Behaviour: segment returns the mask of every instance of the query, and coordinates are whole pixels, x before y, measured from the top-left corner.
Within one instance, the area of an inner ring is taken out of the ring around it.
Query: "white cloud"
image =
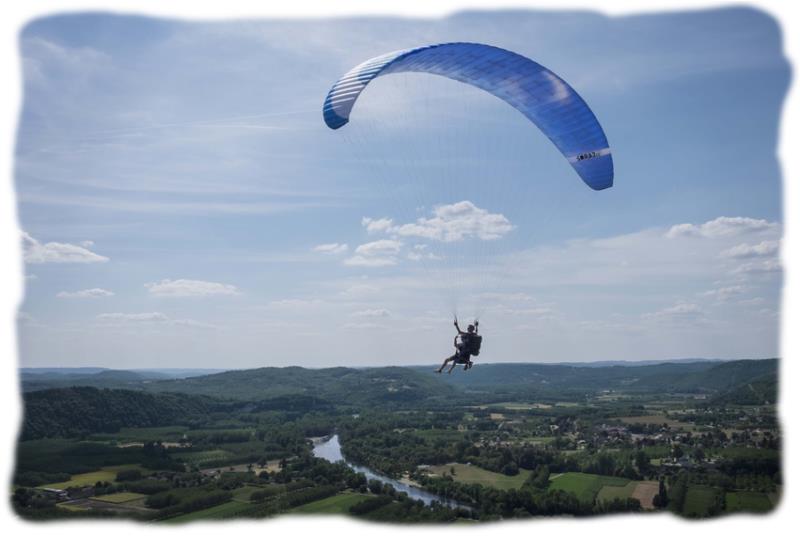
[[[72,292],[68,291],[62,291],[55,295],[59,298],[93,298],[113,296],[114,292],[99,288],[92,288]]]
[[[715,299],[719,301],[727,301],[733,297],[742,294],[750,288],[743,285],[732,285],[718,288],[704,292],[700,295]]]
[[[134,313],[120,313],[106,313],[100,314],[95,317],[98,322],[102,325],[109,326],[171,326],[180,328],[199,329],[218,329],[219,327],[215,325],[190,319],[173,319],[161,312]]]
[[[369,218],[364,218],[362,222],[368,230],[379,231],[401,236],[411,236],[446,242],[455,242],[470,238],[477,238],[483,240],[497,240],[515,228],[504,215],[492,213],[475,205],[469,201],[465,200],[452,204],[435,207],[431,218],[418,218],[416,222],[399,225],[392,225],[392,221],[387,219],[374,220]]]
[[[655,312],[643,314],[643,318],[651,320],[663,320],[679,322],[697,322],[705,316],[702,310],[698,305],[691,303],[681,303]]]
[[[368,233],[388,232],[393,226],[393,220],[388,218],[372,219],[373,218],[364,217],[362,220],[362,224],[366,229]]]
[[[169,318],[164,313],[158,312],[149,312],[147,313],[105,313],[97,315],[96,319],[104,323],[117,324],[165,324],[169,322]]]
[[[375,267],[391,266],[397,264],[397,255],[400,251],[403,245],[401,241],[386,239],[383,239],[366,243],[357,247],[355,251],[355,255],[345,260],[344,264],[350,266]]]
[[[741,305],[749,306],[756,305],[760,305],[766,302],[766,300],[762,297],[756,297],[752,298],[740,300],[737,303]]]
[[[41,243],[26,232],[22,232],[23,250],[24,261],[31,264],[58,263],[90,263],[107,262],[110,258],[99,255],[82,246],[73,244],[55,242]]]
[[[318,299],[309,299],[311,300],[290,298],[281,300],[272,301],[268,304],[272,307],[287,309],[294,309],[315,308],[323,304],[323,301]]]
[[[757,244],[752,244],[743,243],[726,250],[721,253],[721,256],[729,258],[743,258],[766,257],[775,255],[777,253],[779,246],[779,242],[776,240],[771,240],[767,241],[763,241]]]
[[[397,259],[394,257],[379,257],[375,258],[356,255],[345,260],[344,264],[348,266],[373,267],[382,267],[397,265]]]
[[[360,255],[369,256],[394,255],[398,253],[402,247],[402,242],[394,240],[383,239],[359,245],[354,252]]]
[[[363,217],[365,218],[361,218],[361,223],[367,230],[367,232],[371,234],[376,233],[384,233],[390,231],[392,228],[392,218],[380,218],[376,220],[371,218]]]
[[[687,223],[680,224],[672,226],[666,233],[667,238],[674,238],[682,236],[692,236],[708,238],[715,238],[737,236],[749,233],[767,231],[776,229],[779,224],[762,219],[755,219],[747,217],[719,217],[699,225]]]
[[[328,244],[322,244],[317,246],[313,248],[313,251],[326,254],[333,254],[331,255],[339,254],[347,252],[349,248],[348,244],[344,243],[330,243]]]
[[[159,282],[144,284],[150,294],[157,296],[178,297],[225,295],[237,295],[241,293],[234,285],[213,282],[183,279],[173,280],[165,279]]]
[[[424,244],[418,244],[412,247],[414,248],[407,255],[407,259],[414,261],[419,261],[423,259],[438,260],[442,258],[427,250],[428,246]]]
[[[745,263],[739,266],[732,271],[733,274],[741,275],[754,274],[766,274],[777,273],[781,271],[781,265],[779,259],[769,259],[762,261],[754,261]]]
[[[386,317],[390,316],[390,312],[384,308],[380,308],[376,309],[368,309],[355,312],[349,316],[356,318],[360,318],[371,317],[371,318]]]

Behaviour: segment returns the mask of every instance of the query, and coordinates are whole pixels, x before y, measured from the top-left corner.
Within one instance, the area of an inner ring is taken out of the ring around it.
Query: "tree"
[[[634,462],[638,472],[642,475],[648,474],[651,469],[650,458],[644,450],[640,449],[637,450],[634,458]]]

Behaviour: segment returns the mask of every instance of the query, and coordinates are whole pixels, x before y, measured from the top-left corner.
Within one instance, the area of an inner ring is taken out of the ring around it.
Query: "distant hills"
[[[433,373],[423,374],[411,369],[402,367],[389,367],[362,369],[341,367],[322,369],[306,369],[301,367],[267,368],[230,371],[212,375],[166,381],[153,382],[144,387],[150,391],[187,393],[248,400],[258,400],[287,395],[311,395],[339,405],[360,405],[374,403],[402,405],[407,402],[418,403],[425,400],[435,400],[455,395],[455,388],[443,385]]]
[[[400,367],[307,369],[300,367],[268,367],[171,378],[161,371],[133,371],[101,369],[95,372],[22,372],[23,391],[29,391],[76,386],[131,389],[152,392],[173,392],[252,401],[290,395],[312,396],[335,404],[357,405],[374,402],[402,404],[408,402],[449,400],[454,397],[484,395],[502,399],[522,395],[558,398],[609,390],[701,393],[716,396],[757,382],[760,387],[760,399],[770,400],[769,388],[777,385],[777,359],[727,361],[697,360],[631,365],[597,365],[512,363],[498,364],[477,364],[469,373],[458,368],[451,374],[435,374],[432,367]]]
[[[147,369],[119,370],[96,367],[77,367],[73,368],[20,368],[20,375],[23,391],[30,391],[62,387],[77,386],[89,386],[111,388],[127,388],[136,387],[143,383],[156,380],[164,380],[212,374],[221,371],[217,369]]]
[[[143,372],[104,370],[71,374],[48,372],[23,375],[25,414],[23,438],[71,436],[129,426],[157,426],[167,423],[188,422],[195,417],[222,410],[246,411],[286,411],[301,414],[311,411],[358,411],[365,408],[398,409],[433,409],[503,401],[572,400],[609,391],[640,393],[702,393],[710,404],[753,404],[776,403],[779,361],[772,360],[699,361],[631,366],[614,365],[601,367],[531,364],[483,364],[467,372],[458,369],[452,374],[435,374],[431,367],[389,367],[358,369],[342,367],[319,369],[295,367],[237,370],[199,376],[169,379]]]

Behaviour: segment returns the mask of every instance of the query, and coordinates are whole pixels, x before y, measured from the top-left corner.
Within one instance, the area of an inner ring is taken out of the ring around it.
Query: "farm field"
[[[314,514],[347,514],[352,506],[361,502],[370,496],[357,493],[344,493],[299,506],[291,510],[291,513]]]
[[[623,486],[615,485],[605,485],[597,492],[596,499],[599,501],[612,501],[615,499],[627,499],[631,497],[640,483],[636,481],[631,481]]]
[[[162,426],[164,427],[120,428],[118,432],[111,434],[103,433],[91,435],[91,439],[103,441],[114,440],[122,442],[145,441],[165,441],[170,440],[177,441],[190,429],[185,426]]]
[[[659,490],[659,483],[656,481],[643,481],[638,482],[631,496],[633,498],[638,499],[643,509],[649,510],[654,508],[653,499]]]
[[[125,503],[145,498],[147,496],[139,493],[127,492],[120,492],[106,495],[95,496],[93,500],[117,504]]]
[[[687,491],[683,509],[683,514],[689,517],[705,517],[709,516],[719,493],[721,493],[719,489],[708,486],[700,485],[691,485]]]
[[[597,495],[603,487],[625,487],[631,482],[627,479],[582,473],[570,472],[552,476],[551,478],[549,489],[568,491],[576,495],[581,502],[592,503]]]
[[[443,473],[452,476],[456,481],[468,484],[479,484],[504,490],[515,489],[520,489],[530,474],[529,470],[521,469],[518,475],[513,476],[509,476],[493,472],[474,466],[463,464],[455,463],[436,466],[432,466],[428,469],[429,473],[435,476],[441,476]],[[450,473],[452,468],[455,473]]]
[[[249,503],[252,493],[263,489],[265,488],[254,486],[247,485],[240,488],[238,488],[232,491],[234,501],[243,502]]]
[[[739,491],[725,493],[726,511],[731,512],[765,512],[769,511],[773,508],[773,504],[767,494],[753,491]]]
[[[550,404],[538,403],[521,403],[513,402],[511,403],[497,403],[491,404],[487,407],[497,408],[515,411],[520,410],[545,409],[552,409],[553,406]]]
[[[212,449],[214,450],[209,450],[193,452],[182,452],[176,455],[176,459],[179,459],[188,463],[202,464],[202,463],[222,461],[229,459],[232,455],[229,451],[221,449]]]
[[[206,509],[177,516],[166,520],[165,523],[181,523],[193,521],[204,520],[224,519],[234,517],[241,512],[251,508],[252,504],[234,501],[231,501]]]
[[[56,505],[58,509],[59,508],[72,512],[84,512],[88,509],[86,506],[82,506],[65,503],[59,503]]]
[[[136,465],[128,465],[126,466],[115,466],[102,468],[101,470],[73,475],[70,480],[61,482],[46,484],[38,487],[45,488],[58,489],[62,490],[72,487],[79,487],[93,485],[98,481],[113,482],[116,478],[117,473],[123,470],[130,469],[141,469]]]

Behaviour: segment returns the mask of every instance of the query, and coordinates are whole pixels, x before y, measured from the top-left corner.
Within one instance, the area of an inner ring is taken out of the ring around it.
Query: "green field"
[[[504,490],[521,488],[530,474],[529,470],[521,469],[517,475],[513,476],[509,476],[498,473],[485,470],[476,466],[461,464],[446,464],[448,465],[431,466],[428,471],[435,476],[441,476],[442,474],[451,475],[456,481],[468,484],[478,484]],[[454,469],[454,475],[450,470]]]
[[[249,503],[252,493],[257,491],[265,489],[260,487],[254,486],[246,485],[242,487],[232,490],[233,498],[234,501],[243,502]]]
[[[181,452],[174,457],[188,463],[193,463],[197,464],[215,461],[223,461],[232,457],[232,453],[226,450],[220,449],[212,449],[214,450],[209,450],[193,452]]]
[[[146,495],[138,493],[128,492],[121,492],[105,495],[95,496],[93,499],[97,501],[119,504],[137,500],[146,497]]]
[[[639,483],[638,481],[629,481],[625,486],[615,485],[604,485],[597,494],[596,499],[599,501],[612,501],[615,499],[620,499],[624,500],[630,498]]]
[[[125,465],[104,467],[101,470],[73,475],[70,480],[66,481],[47,484],[37,487],[44,488],[49,488],[62,490],[72,487],[83,487],[93,485],[99,481],[110,482],[114,482],[118,472],[125,470],[132,469],[142,470],[141,466],[134,464]]]
[[[252,505],[242,502],[231,501],[203,510],[177,516],[166,520],[167,523],[180,523],[192,521],[203,520],[223,519],[235,517],[242,511],[252,508]]]
[[[721,492],[716,488],[703,485],[691,485],[687,492],[683,508],[683,514],[689,517],[708,517],[713,506],[714,506],[716,497]]]
[[[729,492],[725,494],[726,507],[726,511],[731,512],[769,512],[773,507],[772,503],[767,494],[759,492],[749,491],[740,491],[738,492]]]
[[[295,508],[290,511],[291,513],[314,514],[347,514],[352,506],[361,502],[370,496],[354,493],[344,493],[302,505]]]
[[[64,503],[60,503],[56,504],[57,509],[58,508],[73,512],[84,512],[88,510],[88,507],[84,506],[78,506],[70,504]]]
[[[623,478],[612,477],[582,473],[568,472],[551,479],[549,489],[554,490],[560,490],[570,492],[576,495],[581,502],[592,503],[597,495],[603,487],[613,487],[626,488],[632,482]],[[606,492],[607,496],[613,492]]]
[[[121,428],[117,433],[107,433],[93,434],[91,439],[100,440],[115,440],[123,442],[128,441],[154,441],[158,440],[167,441],[178,441],[189,428],[185,426],[165,426],[161,427]]]

